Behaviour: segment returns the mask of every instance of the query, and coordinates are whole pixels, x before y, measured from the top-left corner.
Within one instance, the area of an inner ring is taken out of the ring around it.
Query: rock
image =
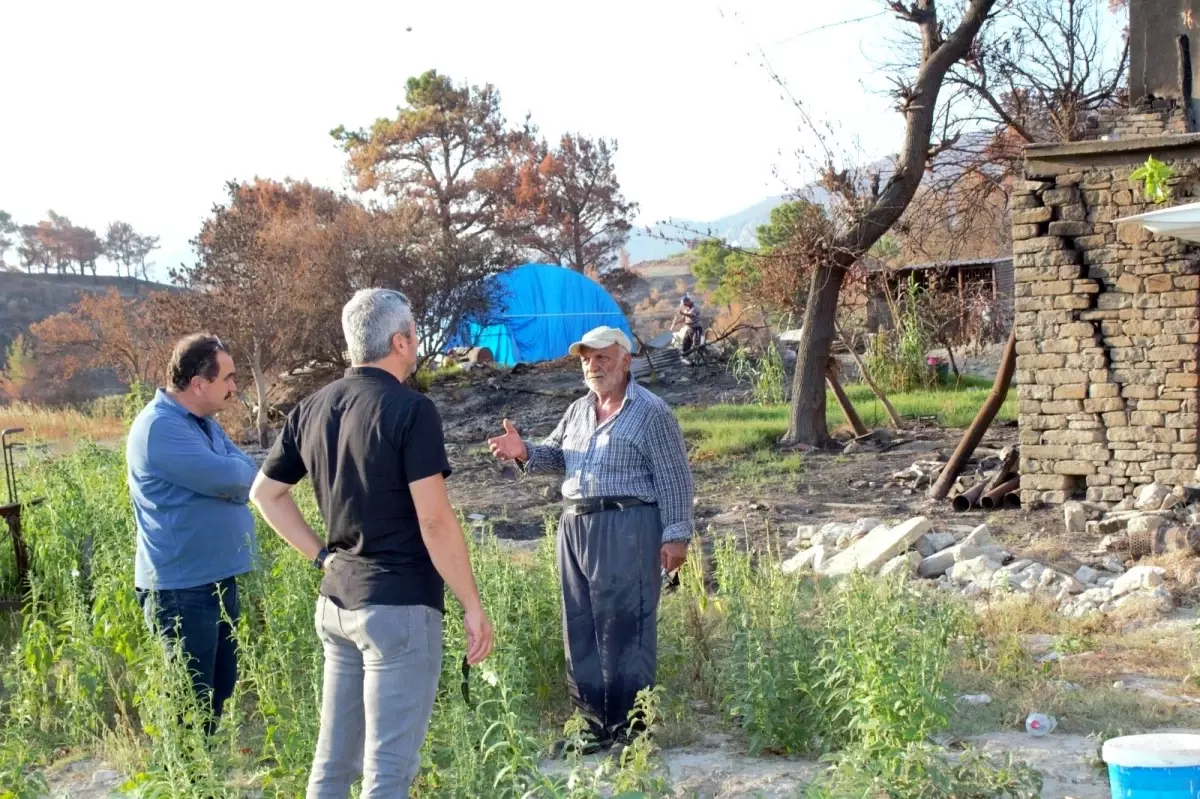
[[[988,526],[986,524],[975,527],[962,542],[965,544],[971,544],[975,546],[982,547],[991,544],[992,540]]]
[[[1067,533],[1082,533],[1086,532],[1087,519],[1087,512],[1083,506],[1077,502],[1069,502],[1064,505],[1065,528]]]
[[[476,522],[484,522],[487,518],[485,515],[477,513],[469,514],[467,518],[471,521]]]
[[[921,561],[921,556],[915,551],[902,554],[887,562],[881,569],[879,574],[884,577],[889,576],[898,572],[903,572],[908,577],[914,576]]]
[[[966,586],[961,593],[963,597],[970,599],[974,599],[983,595],[984,590],[979,584],[971,583]]]
[[[1171,510],[1183,504],[1184,499],[1173,492],[1163,500],[1159,510]]]
[[[780,569],[786,574],[796,573],[806,568],[810,568],[814,571],[819,571],[825,556],[826,548],[822,546],[817,545],[798,553],[783,563]]]
[[[874,573],[890,560],[910,547],[932,527],[926,517],[915,517],[893,528],[878,528],[867,535],[845,551],[840,553],[830,560],[821,571],[826,575],[832,577],[844,576],[855,571]]]
[[[1034,565],[1034,561],[1030,559],[1021,559],[1012,562],[1004,566],[1000,570],[1001,573],[1015,575],[1019,574]]]
[[[1142,486],[1135,495],[1134,507],[1138,510],[1147,511],[1155,511],[1161,509],[1163,502],[1171,493],[1171,489],[1163,484],[1155,482]]]
[[[1147,533],[1151,534],[1156,533],[1161,529],[1166,526],[1167,522],[1165,518],[1160,515],[1154,514],[1145,514],[1133,518],[1129,521],[1127,529],[1129,533],[1134,534]]]
[[[1132,510],[1135,508],[1135,497],[1126,497],[1111,508],[1112,512],[1118,512]]]
[[[1149,589],[1162,585],[1166,570],[1160,567],[1140,566],[1131,569],[1116,580],[1112,592],[1115,598],[1138,590]]]
[[[821,527],[812,537],[811,542],[812,546],[821,546],[829,548],[834,548],[841,537],[848,534],[852,527],[852,525],[838,523],[830,523]]]
[[[1002,563],[1011,557],[999,547],[993,546],[987,525],[982,525],[972,529],[958,544],[945,548],[925,557],[918,569],[918,575],[925,578],[933,578],[944,574],[952,568],[956,562],[973,559],[983,554],[986,547],[994,547],[991,551],[992,559]],[[946,533],[958,539],[959,530]],[[930,534],[935,536],[940,534]]]
[[[1136,591],[1120,597],[1114,603],[1116,609],[1134,606],[1145,606],[1161,613],[1166,613],[1173,609],[1174,603],[1171,593],[1163,586],[1158,586],[1152,589]]]
[[[1117,578],[1116,576],[1109,575],[1107,576],[1103,576],[1097,579],[1096,584],[1097,587],[1112,588]]]
[[[809,525],[802,525],[798,527],[797,534],[789,543],[790,547],[798,550],[804,548],[810,543],[817,532],[817,527]]]
[[[1013,560],[1013,556],[1001,546],[994,544],[989,544],[979,548],[980,553],[999,563],[1004,564],[1011,562]]]
[[[843,455],[849,455],[856,454],[862,450],[862,445],[855,441],[850,441],[843,449]]]
[[[1122,561],[1115,556],[1110,556],[1102,563],[1101,567],[1106,571],[1118,575],[1124,573],[1124,567]]]
[[[851,537],[861,537],[873,531],[884,524],[881,520],[870,518],[859,519],[851,528],[850,533]]]
[[[1085,585],[1090,585],[1095,583],[1099,577],[1099,572],[1088,566],[1084,565],[1077,570],[1074,576],[1075,580]]]
[[[916,550],[920,553],[923,558],[927,558],[939,552],[954,546],[956,540],[953,533],[928,533],[922,536],[916,543]]]
[[[1078,599],[1083,602],[1099,605],[1112,600],[1114,595],[1113,590],[1108,588],[1093,588],[1084,591]]]
[[[951,579],[959,583],[970,583],[985,587],[990,586],[992,575],[1001,568],[1000,564],[984,556],[980,556],[975,558],[955,563],[950,572]]]
[[[1025,578],[1023,572],[1033,565],[1033,561],[1024,559],[1002,567],[992,577],[991,586],[992,590],[1019,590]]]
[[[938,552],[924,559],[918,568],[918,575],[927,579],[944,575],[959,561],[972,559],[982,554],[978,546],[968,545],[964,542]]]
[[[1100,536],[1112,535],[1120,532],[1125,529],[1128,522],[1126,518],[1110,516],[1097,521],[1090,521],[1086,523],[1086,531],[1089,535]]]
[[[95,772],[92,776],[92,786],[101,786],[107,783],[111,783],[119,780],[121,775],[117,771],[109,769],[102,769]]]

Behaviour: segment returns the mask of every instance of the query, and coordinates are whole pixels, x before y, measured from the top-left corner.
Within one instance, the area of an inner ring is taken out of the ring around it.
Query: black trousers
[[[580,515],[567,511],[560,520],[556,548],[562,581],[564,639],[570,699],[590,723],[593,733],[608,738],[625,730],[639,690],[655,685],[658,607],[661,589],[661,521],[657,506],[642,506]]]

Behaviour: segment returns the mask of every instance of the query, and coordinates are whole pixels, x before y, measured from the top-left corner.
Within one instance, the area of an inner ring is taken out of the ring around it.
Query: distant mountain
[[[772,209],[784,202],[788,198],[776,196],[768,198],[733,214],[708,222],[672,219],[668,222],[654,225],[648,234],[645,227],[637,227],[632,231],[627,246],[631,263],[659,260],[687,250],[684,239],[711,236],[742,247],[754,247],[757,243],[755,231],[758,226],[767,223]]]
[[[795,198],[787,196],[774,196],[765,199],[742,210],[713,221],[703,222],[675,219],[652,226],[648,234],[644,226],[635,227],[626,246],[632,263],[661,260],[687,250],[685,240],[690,238],[711,237],[723,240],[733,246],[752,248],[757,246],[756,228],[769,222],[770,212],[777,206]],[[824,203],[827,197],[826,191],[818,187],[810,187],[805,193],[806,197],[818,203]]]

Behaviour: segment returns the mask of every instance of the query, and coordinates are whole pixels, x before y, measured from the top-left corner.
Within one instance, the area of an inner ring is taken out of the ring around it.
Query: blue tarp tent
[[[617,327],[632,338],[629,326],[617,302],[599,283],[570,269],[554,265],[526,264],[488,278],[496,304],[487,323],[468,319],[465,331],[451,340],[449,347],[475,346],[489,348],[496,363],[510,366],[520,362],[530,363],[561,358],[567,355],[569,347],[589,330],[602,325]]]

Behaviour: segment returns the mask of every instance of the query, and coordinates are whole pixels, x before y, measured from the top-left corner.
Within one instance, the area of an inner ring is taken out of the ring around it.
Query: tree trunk
[[[961,375],[958,368],[954,354],[953,347],[948,340],[945,344],[951,369],[957,381],[961,380]]]
[[[789,427],[783,443],[824,447],[832,444],[828,431],[826,417],[825,374],[833,338],[836,312],[845,269],[837,263],[825,263],[813,271],[806,303],[802,337],[797,350],[797,359],[793,381]]]
[[[574,256],[575,256],[574,270],[580,273],[584,273],[586,266],[583,262],[584,257],[583,250],[583,244],[580,232],[580,220],[576,216],[572,231]]]
[[[944,499],[968,458],[982,439],[1005,399],[1015,371],[1016,349],[1015,329],[1010,335],[1000,363],[1000,368],[988,397],[947,464],[943,469],[938,480],[929,491],[929,497],[936,500]]]
[[[269,444],[269,434],[267,400],[267,384],[263,372],[261,360],[261,349],[259,344],[255,341],[252,357],[251,369],[256,389],[257,406],[256,417],[256,422],[259,446],[266,449]]]
[[[864,381],[883,405],[894,428],[901,430],[904,426],[903,420],[885,394],[874,381],[866,367],[854,348],[839,328],[837,328],[838,335],[850,353]]]
[[[846,420],[854,430],[856,437],[866,436],[869,431],[861,420],[855,408],[837,379],[835,372],[832,368],[827,371],[826,379],[836,398]]]

